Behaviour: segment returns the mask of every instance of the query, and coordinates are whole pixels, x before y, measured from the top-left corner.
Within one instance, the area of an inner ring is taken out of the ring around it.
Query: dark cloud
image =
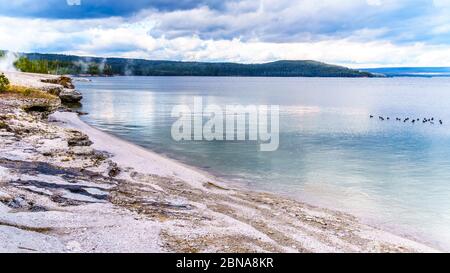
[[[366,2],[355,0],[353,5],[343,8],[341,4],[332,1],[327,5],[317,8],[306,5],[309,1],[292,2],[286,1],[269,1],[273,6],[267,5],[263,10],[259,10],[259,5],[255,5],[245,9],[232,9],[228,6],[222,10],[200,9],[192,11],[187,10],[183,13],[152,13],[151,18],[158,20],[159,24],[153,28],[151,33],[157,36],[164,34],[167,38],[175,38],[196,35],[203,39],[211,39],[215,40],[239,38],[244,41],[251,40],[282,43],[297,42],[305,42],[337,38],[342,39],[350,36],[364,40],[368,39],[383,38],[398,42],[424,38],[430,27],[425,21],[437,11],[428,0],[418,0],[412,5],[404,1],[391,2],[381,5],[370,5]]]
[[[16,1],[6,0],[0,0],[0,15],[15,17],[49,18],[66,19],[71,19],[98,18],[116,16],[126,17],[146,9],[153,9],[161,11],[168,11],[192,9],[201,6],[206,6],[212,9],[221,9],[226,1],[216,0],[179,0],[175,1],[161,0],[87,0],[80,0],[82,5],[69,5],[68,3],[77,1],[59,0],[48,0],[44,1],[28,0],[20,0]]]

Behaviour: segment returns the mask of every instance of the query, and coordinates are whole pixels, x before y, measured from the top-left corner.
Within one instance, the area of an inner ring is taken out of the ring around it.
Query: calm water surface
[[[92,78],[92,82],[77,82],[77,86],[84,94],[83,109],[91,114],[83,117],[85,121],[110,133],[192,165],[209,170],[226,179],[253,189],[277,192],[324,206],[350,211],[368,221],[392,228],[398,233],[416,236],[446,250],[450,249],[450,78],[333,79],[309,78],[221,78],[199,77],[116,77],[112,78]],[[205,104],[212,103],[224,106],[228,104],[255,104],[280,105],[280,149],[275,152],[260,152],[258,144],[245,142],[201,142],[179,143],[172,140],[170,130],[175,119],[170,116],[173,106],[181,103],[193,104],[193,96],[202,96]],[[394,121],[396,117],[433,118],[443,120],[445,125],[415,124]],[[369,118],[370,114],[392,117],[390,121],[381,121]]]

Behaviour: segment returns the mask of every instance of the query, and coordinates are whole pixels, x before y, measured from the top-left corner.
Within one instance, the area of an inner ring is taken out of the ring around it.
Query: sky
[[[73,54],[87,56],[120,57],[193,61],[258,63],[279,60],[315,60],[357,68],[397,66],[450,66],[450,0],[227,0],[179,0],[175,1],[159,0],[108,1],[104,0],[0,0],[0,48],[17,52],[31,52]]]

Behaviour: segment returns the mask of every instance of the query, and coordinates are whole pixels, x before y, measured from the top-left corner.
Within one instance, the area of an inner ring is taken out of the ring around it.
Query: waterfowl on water
[[[408,117],[404,119],[403,120],[403,122],[406,123],[407,121],[411,121],[414,124],[421,121],[420,118],[412,118]],[[422,123],[426,124],[424,123],[430,122],[431,125],[435,124],[435,118],[433,117],[431,118],[424,118],[422,119]],[[388,117],[378,116],[379,120],[381,121],[390,120],[390,117]],[[396,121],[402,121],[402,119],[403,118],[396,117]],[[443,122],[440,118],[439,120],[439,124],[443,126]],[[372,115],[370,115],[371,120],[373,118],[375,117]]]

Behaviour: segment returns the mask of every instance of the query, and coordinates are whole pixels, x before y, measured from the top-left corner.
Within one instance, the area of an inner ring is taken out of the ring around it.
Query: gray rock
[[[68,138],[68,144],[70,147],[81,146],[91,146],[93,143],[89,138],[88,136],[80,132],[74,131],[72,131],[72,135]]]
[[[81,93],[75,90],[67,89],[63,89],[63,90],[59,95],[60,98],[62,102],[71,103],[75,103],[81,101],[82,97],[83,98]]]
[[[111,163],[107,170],[109,178],[110,177],[114,177],[118,176],[121,172],[121,170],[116,163]]]
[[[6,204],[11,208],[18,209],[29,208],[30,206],[28,202],[24,199],[20,197],[16,197]]]
[[[65,88],[72,89],[76,88],[75,87],[72,82],[72,80],[70,77],[64,76],[60,76],[60,77],[52,79],[45,79],[41,80],[41,82],[55,84],[60,85]]]
[[[63,92],[64,88],[60,86],[47,86],[49,87],[45,87],[41,89],[46,92],[56,96],[61,96],[59,95]]]

